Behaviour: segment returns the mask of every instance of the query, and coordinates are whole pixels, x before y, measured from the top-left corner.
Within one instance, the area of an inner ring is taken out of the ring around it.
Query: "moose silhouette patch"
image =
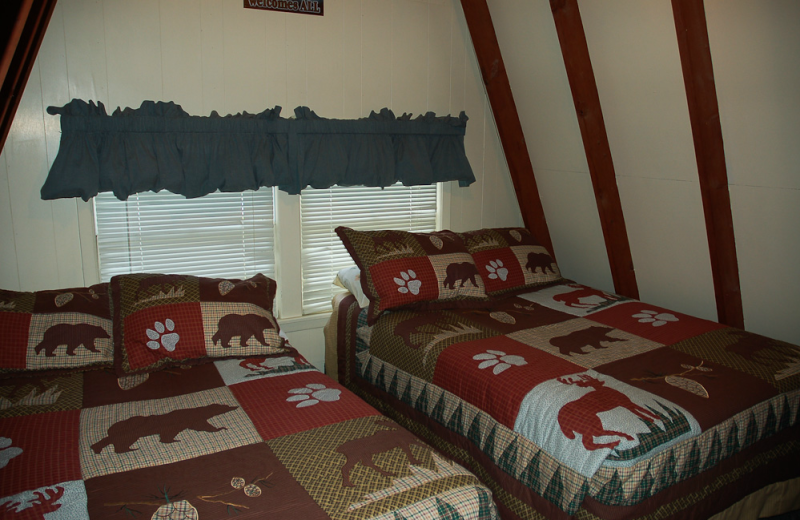
[[[212,337],[212,342],[215,346],[220,341],[223,348],[231,348],[230,342],[232,338],[239,336],[239,347],[245,347],[250,338],[254,338],[263,346],[270,346],[264,335],[264,330],[269,329],[274,329],[272,322],[266,317],[254,314],[241,315],[235,314],[228,314],[219,319],[217,332]]]
[[[71,356],[75,356],[77,347],[82,346],[92,352],[99,352],[95,345],[95,339],[107,339],[111,337],[102,327],[85,323],[76,324],[62,323],[51,327],[45,331],[43,339],[34,349],[37,355],[44,351],[47,357],[55,356],[55,352],[58,347],[62,345],[66,345],[66,355]]]
[[[564,405],[558,413],[558,420],[562,433],[569,439],[575,439],[577,434],[582,435],[582,442],[586,450],[596,450],[602,448],[614,448],[621,442],[620,439],[605,443],[594,442],[595,437],[617,436],[630,441],[635,438],[627,433],[610,430],[606,430],[598,414],[620,408],[626,409],[645,421],[652,423],[659,419],[652,412],[635,403],[625,394],[615,389],[605,386],[605,382],[596,378],[586,375],[580,375],[577,380],[569,380],[565,378],[558,378],[559,382],[586,388],[594,389],[578,399]]]
[[[119,454],[138,450],[132,446],[142,438],[155,435],[159,435],[159,441],[163,444],[179,442],[176,437],[185,430],[192,430],[213,433],[228,429],[224,427],[216,427],[208,422],[211,418],[237,409],[238,407],[221,404],[212,404],[202,407],[175,410],[162,415],[134,416],[111,425],[107,431],[107,436],[90,447],[98,455],[109,445],[113,446],[115,453]]]

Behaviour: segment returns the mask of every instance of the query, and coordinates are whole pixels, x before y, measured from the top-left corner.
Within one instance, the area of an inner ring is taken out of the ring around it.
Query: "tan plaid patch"
[[[26,367],[33,370],[84,367],[95,365],[111,364],[113,360],[112,327],[111,320],[84,313],[59,313],[55,314],[32,314],[26,356]],[[110,337],[84,338],[87,342],[91,339],[98,352],[89,351],[89,345],[80,346],[73,343],[74,355],[67,355],[68,346],[63,337],[59,339],[54,335],[49,335],[48,331],[53,327],[62,324],[76,325],[81,324],[100,327]],[[41,345],[38,355],[35,349]],[[49,351],[54,356],[48,356]]]
[[[83,479],[146,467],[167,464],[262,441],[253,424],[227,387],[222,387],[201,392],[163,399],[123,403],[86,409],[82,410],[80,422],[80,454]],[[187,412],[168,415],[179,410]],[[134,417],[150,419],[141,420]]]
[[[439,299],[441,300],[462,297],[486,298],[484,283],[478,272],[477,266],[475,269],[473,277],[469,279],[453,279],[452,275],[448,280],[448,266],[452,264],[467,263],[475,265],[471,255],[466,253],[454,253],[439,255],[432,255],[428,257],[435,271],[439,285]],[[473,279],[477,285],[473,284]],[[447,281],[448,286],[444,285]]]
[[[663,345],[612,327],[605,326],[583,318],[578,318],[567,321],[507,334],[508,337],[544,351],[588,369],[663,347]]]
[[[279,335],[277,321],[269,311],[255,304],[230,302],[200,302],[201,307],[206,351],[209,356],[214,357],[266,355],[284,352],[284,341]],[[229,315],[241,315],[258,315],[264,319],[264,324],[269,323],[272,328],[264,327],[263,332],[266,345],[262,345],[255,336],[248,337],[244,347],[240,346],[240,335],[235,335],[229,338],[218,338],[215,345],[214,338],[220,327],[220,320]],[[229,339],[229,348],[223,344]]]
[[[529,253],[544,253],[550,255],[546,248],[542,246],[512,246],[511,249],[522,267],[525,278],[525,285],[544,283],[550,282],[561,278],[560,270],[554,262],[543,270],[538,267],[534,273],[527,266]]]
[[[434,496],[454,487],[477,484],[477,479],[459,467],[455,471],[449,462],[443,463],[450,466],[452,474],[435,480],[419,479],[419,470],[437,478],[442,469],[438,467],[430,449],[413,443],[409,445],[410,452],[422,463],[413,466],[404,452],[398,448],[371,453],[367,450],[349,455],[369,457],[380,468],[396,476],[386,476],[360,462],[356,463],[347,474],[354,487],[343,487],[343,469],[348,461],[348,456],[335,450],[351,441],[357,441],[353,448],[358,448],[358,439],[365,439],[365,446],[369,444],[369,437],[380,431],[390,431],[391,421],[379,416],[371,416],[347,421],[267,441],[270,447],[294,477],[309,493],[316,502],[334,519],[370,518]]]

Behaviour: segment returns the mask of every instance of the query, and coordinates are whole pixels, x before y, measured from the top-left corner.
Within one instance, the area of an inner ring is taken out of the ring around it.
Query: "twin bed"
[[[524,229],[481,230],[464,234],[440,233],[359,232],[342,227],[338,231],[358,266],[356,275],[340,275],[350,292],[335,298],[333,315],[326,328],[328,372],[345,386],[480,477],[492,491],[503,518],[659,519],[664,518],[758,518],[800,509],[800,347],[601,291],[561,278],[556,265]],[[401,290],[413,280],[423,280],[415,295]],[[464,264],[455,284],[449,275],[453,264]],[[439,292],[424,293],[426,283],[438,280]]]
[[[143,274],[117,277],[108,284],[54,291],[24,292],[0,291],[0,504],[0,519],[169,518],[379,519],[442,518],[488,520],[498,517],[491,492],[471,473],[442,455],[312,366],[286,342],[272,313],[275,282],[261,275],[244,281]]]

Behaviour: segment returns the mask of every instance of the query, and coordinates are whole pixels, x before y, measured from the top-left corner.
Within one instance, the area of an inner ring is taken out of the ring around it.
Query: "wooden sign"
[[[320,15],[321,17],[324,13],[324,0],[244,0],[244,8],[285,12],[291,12],[303,14]]]

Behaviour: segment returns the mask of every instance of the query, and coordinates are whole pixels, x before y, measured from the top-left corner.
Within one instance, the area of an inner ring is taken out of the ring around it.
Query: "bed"
[[[28,519],[141,518],[197,519],[204,518],[356,519],[456,518],[489,520],[498,517],[491,493],[472,473],[448,459],[309,364],[287,341],[272,313],[275,282],[261,275],[245,280],[208,279],[187,276],[145,274],[116,277],[108,284],[54,291],[24,292],[0,291],[0,328],[5,332],[0,344],[0,517]]]
[[[654,518],[760,518],[800,509],[800,347],[630,299],[561,278],[557,265],[524,229],[507,228],[458,233],[360,232],[340,227],[339,234],[358,267],[343,286],[352,290],[334,299],[334,311],[326,329],[328,372],[357,394],[478,475],[493,492],[503,518],[649,519]],[[464,251],[472,257],[472,267],[462,266],[454,284],[448,275],[449,265],[470,263]],[[413,301],[400,290],[414,280],[423,280]],[[441,290],[419,297],[433,280]]]

